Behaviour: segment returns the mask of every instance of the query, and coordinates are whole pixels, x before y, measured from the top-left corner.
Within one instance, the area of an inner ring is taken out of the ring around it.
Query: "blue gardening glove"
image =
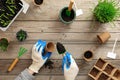
[[[33,61],[29,68],[31,70],[35,72],[36,73],[38,73],[39,69],[43,66],[47,59],[50,58],[50,57],[52,53],[50,52],[48,52],[44,55],[46,45],[46,41],[38,40],[38,42],[33,46],[32,53],[32,59]]]
[[[70,53],[66,52],[65,56],[63,57],[62,64],[62,69],[64,73],[65,80],[75,80],[76,77],[79,71],[79,69],[75,61]]]

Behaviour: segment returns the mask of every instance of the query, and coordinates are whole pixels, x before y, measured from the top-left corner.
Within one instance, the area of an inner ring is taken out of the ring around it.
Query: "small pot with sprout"
[[[20,30],[16,33],[16,37],[19,41],[23,42],[22,41],[26,40],[27,36],[28,36],[26,31],[25,31],[21,29],[22,30]]]

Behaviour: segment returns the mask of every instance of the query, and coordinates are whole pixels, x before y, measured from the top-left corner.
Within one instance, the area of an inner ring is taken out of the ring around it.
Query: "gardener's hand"
[[[49,52],[48,52],[44,55],[43,55],[45,51],[43,50],[45,50],[46,42],[46,41],[39,40],[33,47],[32,52],[32,59],[33,61],[29,68],[31,70],[36,73],[38,73],[39,69],[43,66],[46,61],[51,55],[53,53]]]
[[[75,78],[77,75],[79,71],[79,69],[75,61],[70,53],[66,52],[65,56],[63,57],[62,64],[62,68],[64,72],[64,74],[65,80],[75,80]]]

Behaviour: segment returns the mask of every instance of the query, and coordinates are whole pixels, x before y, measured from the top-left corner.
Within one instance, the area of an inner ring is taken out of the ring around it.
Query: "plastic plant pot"
[[[75,20],[76,16],[76,13],[72,8],[71,13],[69,17],[66,13],[66,10],[68,10],[68,7],[65,7],[60,11],[59,16],[60,20],[65,24],[69,24],[73,22]]]
[[[34,0],[34,4],[37,6],[40,6],[43,2],[43,0]]]

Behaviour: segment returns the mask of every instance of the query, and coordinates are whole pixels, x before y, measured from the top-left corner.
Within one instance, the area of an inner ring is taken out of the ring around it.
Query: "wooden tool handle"
[[[12,70],[15,66],[19,60],[17,57],[12,63],[8,69],[8,72],[12,71]]]
[[[74,0],[71,0],[68,8],[68,11],[71,11],[72,9],[72,5],[73,7]]]

